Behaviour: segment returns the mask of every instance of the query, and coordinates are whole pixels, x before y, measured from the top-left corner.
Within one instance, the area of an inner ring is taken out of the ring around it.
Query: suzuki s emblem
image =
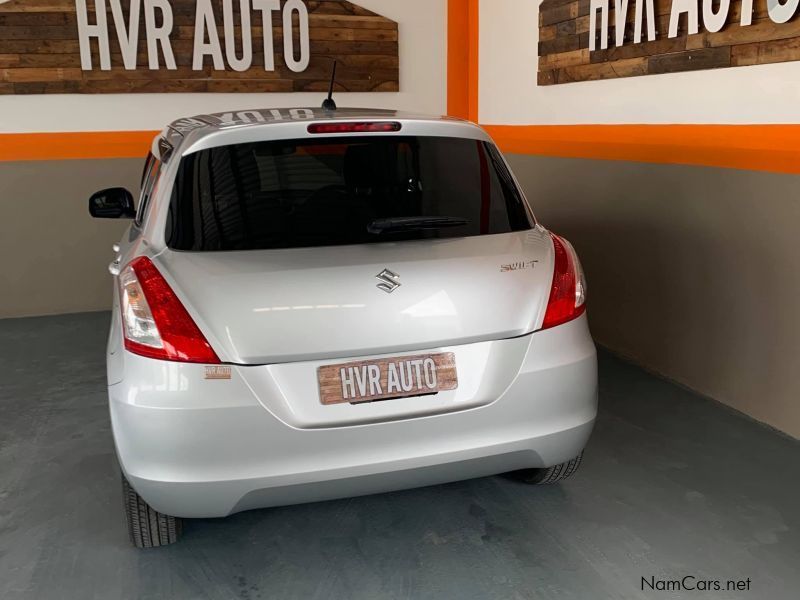
[[[399,275],[385,268],[380,274],[376,275],[376,278],[381,282],[376,287],[390,294],[400,287],[401,283],[399,281]]]

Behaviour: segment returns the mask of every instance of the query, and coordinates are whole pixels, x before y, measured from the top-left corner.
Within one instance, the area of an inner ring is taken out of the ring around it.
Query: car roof
[[[317,121],[349,121],[387,119],[401,122],[408,133],[419,135],[422,130],[441,132],[443,126],[447,126],[448,135],[456,135],[459,128],[463,137],[482,137],[486,135],[479,127],[466,121],[448,116],[436,116],[386,109],[354,108],[339,108],[334,111],[308,107],[287,108],[269,108],[227,111],[193,116],[178,119],[169,124],[153,143],[152,152],[164,162],[174,153],[185,154],[209,147],[253,141],[296,137],[306,133],[306,123]]]

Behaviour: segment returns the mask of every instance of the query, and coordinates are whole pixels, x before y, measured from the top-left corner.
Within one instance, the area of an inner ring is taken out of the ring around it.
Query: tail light
[[[555,234],[551,234],[555,252],[555,263],[553,279],[547,308],[541,329],[551,328],[577,318],[586,311],[586,286],[584,274],[574,249],[569,242]]]
[[[152,262],[146,257],[138,257],[122,270],[119,276],[121,307],[125,348],[130,352],[143,356],[164,360],[195,363],[218,364],[220,360],[178,298]]]

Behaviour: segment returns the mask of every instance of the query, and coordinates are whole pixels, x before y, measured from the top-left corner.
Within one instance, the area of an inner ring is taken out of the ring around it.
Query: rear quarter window
[[[134,223],[140,227],[145,221],[149,212],[150,204],[150,200],[156,188],[160,175],[162,163],[151,153],[147,157],[143,171],[141,183],[141,190],[138,208]]]

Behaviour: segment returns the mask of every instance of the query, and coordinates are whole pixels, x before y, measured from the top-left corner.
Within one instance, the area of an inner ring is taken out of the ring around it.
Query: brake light
[[[219,364],[220,360],[193,320],[163,277],[148,257],[139,257],[126,266],[119,275],[121,307],[125,348],[132,353],[152,358],[181,362]]]
[[[320,123],[310,124],[307,129],[308,133],[313,134],[330,134],[353,133],[375,133],[396,132],[401,130],[402,126],[399,122],[378,121],[376,122],[357,122],[335,123]]]
[[[565,323],[578,317],[586,311],[586,286],[584,274],[577,256],[571,244],[563,238],[551,233],[555,252],[555,263],[553,279],[547,308],[542,326],[542,330]]]

